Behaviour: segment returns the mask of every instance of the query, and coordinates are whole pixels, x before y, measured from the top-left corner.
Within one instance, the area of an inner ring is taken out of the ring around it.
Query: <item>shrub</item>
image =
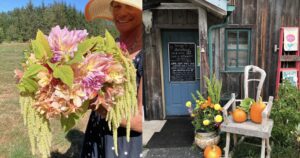
[[[299,150],[296,143],[295,138],[292,132],[293,131],[294,131],[296,126],[300,123],[300,90],[293,86],[290,82],[285,80],[280,86],[278,93],[278,99],[275,100],[271,114],[271,117],[274,121],[274,125],[271,138],[274,143],[276,149],[277,148],[285,148],[290,147],[289,151],[299,152]]]

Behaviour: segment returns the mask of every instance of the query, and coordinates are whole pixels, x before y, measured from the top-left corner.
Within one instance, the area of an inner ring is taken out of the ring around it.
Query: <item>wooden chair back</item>
[[[252,65],[247,65],[244,70],[244,97],[247,98],[249,97],[249,82],[259,82],[257,87],[256,96],[255,98],[257,102],[258,101],[260,96],[261,96],[262,87],[266,77],[266,72],[262,69],[256,66]],[[260,78],[258,79],[254,78],[250,79],[249,77],[251,72],[256,73],[256,72],[260,73]]]

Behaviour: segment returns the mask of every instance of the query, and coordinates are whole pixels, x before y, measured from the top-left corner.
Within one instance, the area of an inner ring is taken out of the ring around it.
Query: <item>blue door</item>
[[[185,106],[185,102],[192,99],[191,94],[195,92],[199,87],[199,73],[200,69],[197,62],[197,53],[196,53],[198,41],[198,31],[189,29],[183,30],[175,30],[162,30],[162,42],[163,64],[164,88],[165,97],[166,113],[167,116],[174,116],[187,115],[189,114]]]

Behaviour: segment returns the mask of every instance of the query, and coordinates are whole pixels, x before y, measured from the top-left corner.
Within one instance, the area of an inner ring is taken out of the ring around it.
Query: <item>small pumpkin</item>
[[[204,158],[220,158],[222,154],[222,152],[219,146],[215,145],[210,145],[206,147],[204,151]]]
[[[245,111],[241,109],[238,108],[234,110],[232,114],[233,120],[238,123],[241,123],[246,121],[247,119],[247,115]]]
[[[262,113],[266,106],[262,101],[261,97],[258,102],[254,102],[251,106],[250,111],[250,116],[251,122],[252,120],[255,124],[256,123],[260,124],[262,121]]]

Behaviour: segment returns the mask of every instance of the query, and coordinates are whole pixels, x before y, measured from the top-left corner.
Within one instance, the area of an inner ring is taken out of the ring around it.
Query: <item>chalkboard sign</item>
[[[195,81],[196,77],[195,56],[196,49],[196,45],[193,43],[168,43],[169,59],[169,63],[170,81]]]

